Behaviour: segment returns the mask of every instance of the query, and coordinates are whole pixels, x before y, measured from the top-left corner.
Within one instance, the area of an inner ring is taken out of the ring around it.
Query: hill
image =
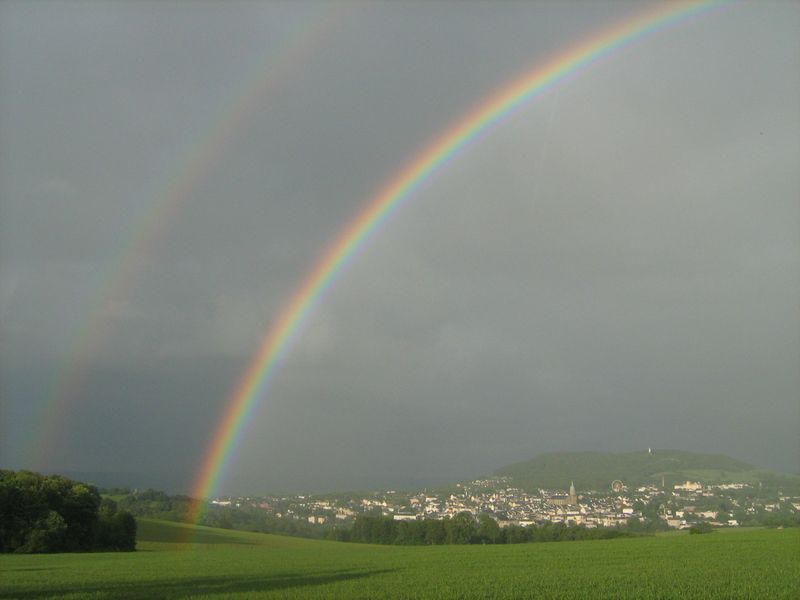
[[[297,548],[313,550],[325,546],[314,546],[315,541],[290,536],[224,529],[193,524],[143,518],[138,520],[139,526],[137,541],[143,550],[186,549],[191,546],[209,548],[214,546],[225,547],[259,546],[276,550],[284,550]]]
[[[704,483],[744,482],[754,484],[761,483],[766,486],[800,487],[800,477],[782,475],[760,470],[745,462],[722,455],[703,454],[674,450],[645,450],[628,453],[572,452],[542,454],[531,460],[510,465],[497,470],[495,475],[510,477],[515,485],[527,490],[546,489],[566,489],[573,480],[577,489],[605,491],[609,489],[613,480],[620,480],[628,486],[638,486],[650,484],[660,485],[663,479],[667,487],[686,480],[700,481]]]

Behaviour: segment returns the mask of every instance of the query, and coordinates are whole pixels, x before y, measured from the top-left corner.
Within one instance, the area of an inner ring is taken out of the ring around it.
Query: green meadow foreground
[[[381,598],[755,598],[796,598],[800,587],[800,529],[732,531],[695,536],[676,534],[647,538],[489,546],[379,546],[320,541],[198,527],[142,519],[140,523],[139,550],[134,553],[35,555],[4,555],[0,557],[0,598],[200,598]]]

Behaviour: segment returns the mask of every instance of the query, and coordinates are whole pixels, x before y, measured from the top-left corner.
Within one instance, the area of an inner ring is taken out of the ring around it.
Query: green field
[[[189,526],[141,519],[137,553],[34,555],[5,555],[0,558],[0,598],[208,598],[382,598],[796,598],[800,586],[800,529],[743,531],[696,536],[682,535],[591,541],[491,546],[396,547],[338,543]]]

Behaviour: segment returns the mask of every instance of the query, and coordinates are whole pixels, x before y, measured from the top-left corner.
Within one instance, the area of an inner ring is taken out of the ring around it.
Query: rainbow
[[[80,400],[91,362],[99,355],[110,331],[116,307],[124,304],[135,282],[146,269],[150,258],[168,230],[177,212],[192,196],[193,192],[249,117],[258,109],[263,98],[299,69],[319,48],[354,5],[331,4],[320,6],[287,28],[284,42],[278,48],[270,47],[266,54],[253,61],[238,85],[234,86],[221,103],[216,115],[208,125],[183,146],[176,159],[177,166],[169,170],[172,176],[147,196],[151,198],[107,261],[99,276],[95,298],[64,354],[65,358],[52,380],[42,415],[39,433],[32,436],[26,455],[35,469],[44,470],[53,450],[61,440],[68,409],[73,409]]]
[[[413,192],[468,144],[520,107],[582,69],[647,35],[721,4],[724,0],[663,3],[583,41],[543,63],[501,89],[460,119],[402,168],[366,205],[338,236],[303,282],[267,333],[257,352],[231,394],[193,485],[192,496],[199,500],[212,496],[232,458],[246,426],[259,402],[264,398],[283,358],[302,330],[312,312],[339,275],[382,225],[411,198]],[[192,518],[198,520],[202,511],[202,502],[197,501]]]

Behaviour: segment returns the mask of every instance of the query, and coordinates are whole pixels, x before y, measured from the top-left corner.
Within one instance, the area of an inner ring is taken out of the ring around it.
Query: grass
[[[499,546],[396,547],[338,543],[198,527],[141,519],[139,551],[132,553],[37,555],[7,555],[0,557],[0,598],[367,598],[795,598],[800,585],[800,531],[795,529],[745,531],[700,536],[678,535],[628,539]]]

